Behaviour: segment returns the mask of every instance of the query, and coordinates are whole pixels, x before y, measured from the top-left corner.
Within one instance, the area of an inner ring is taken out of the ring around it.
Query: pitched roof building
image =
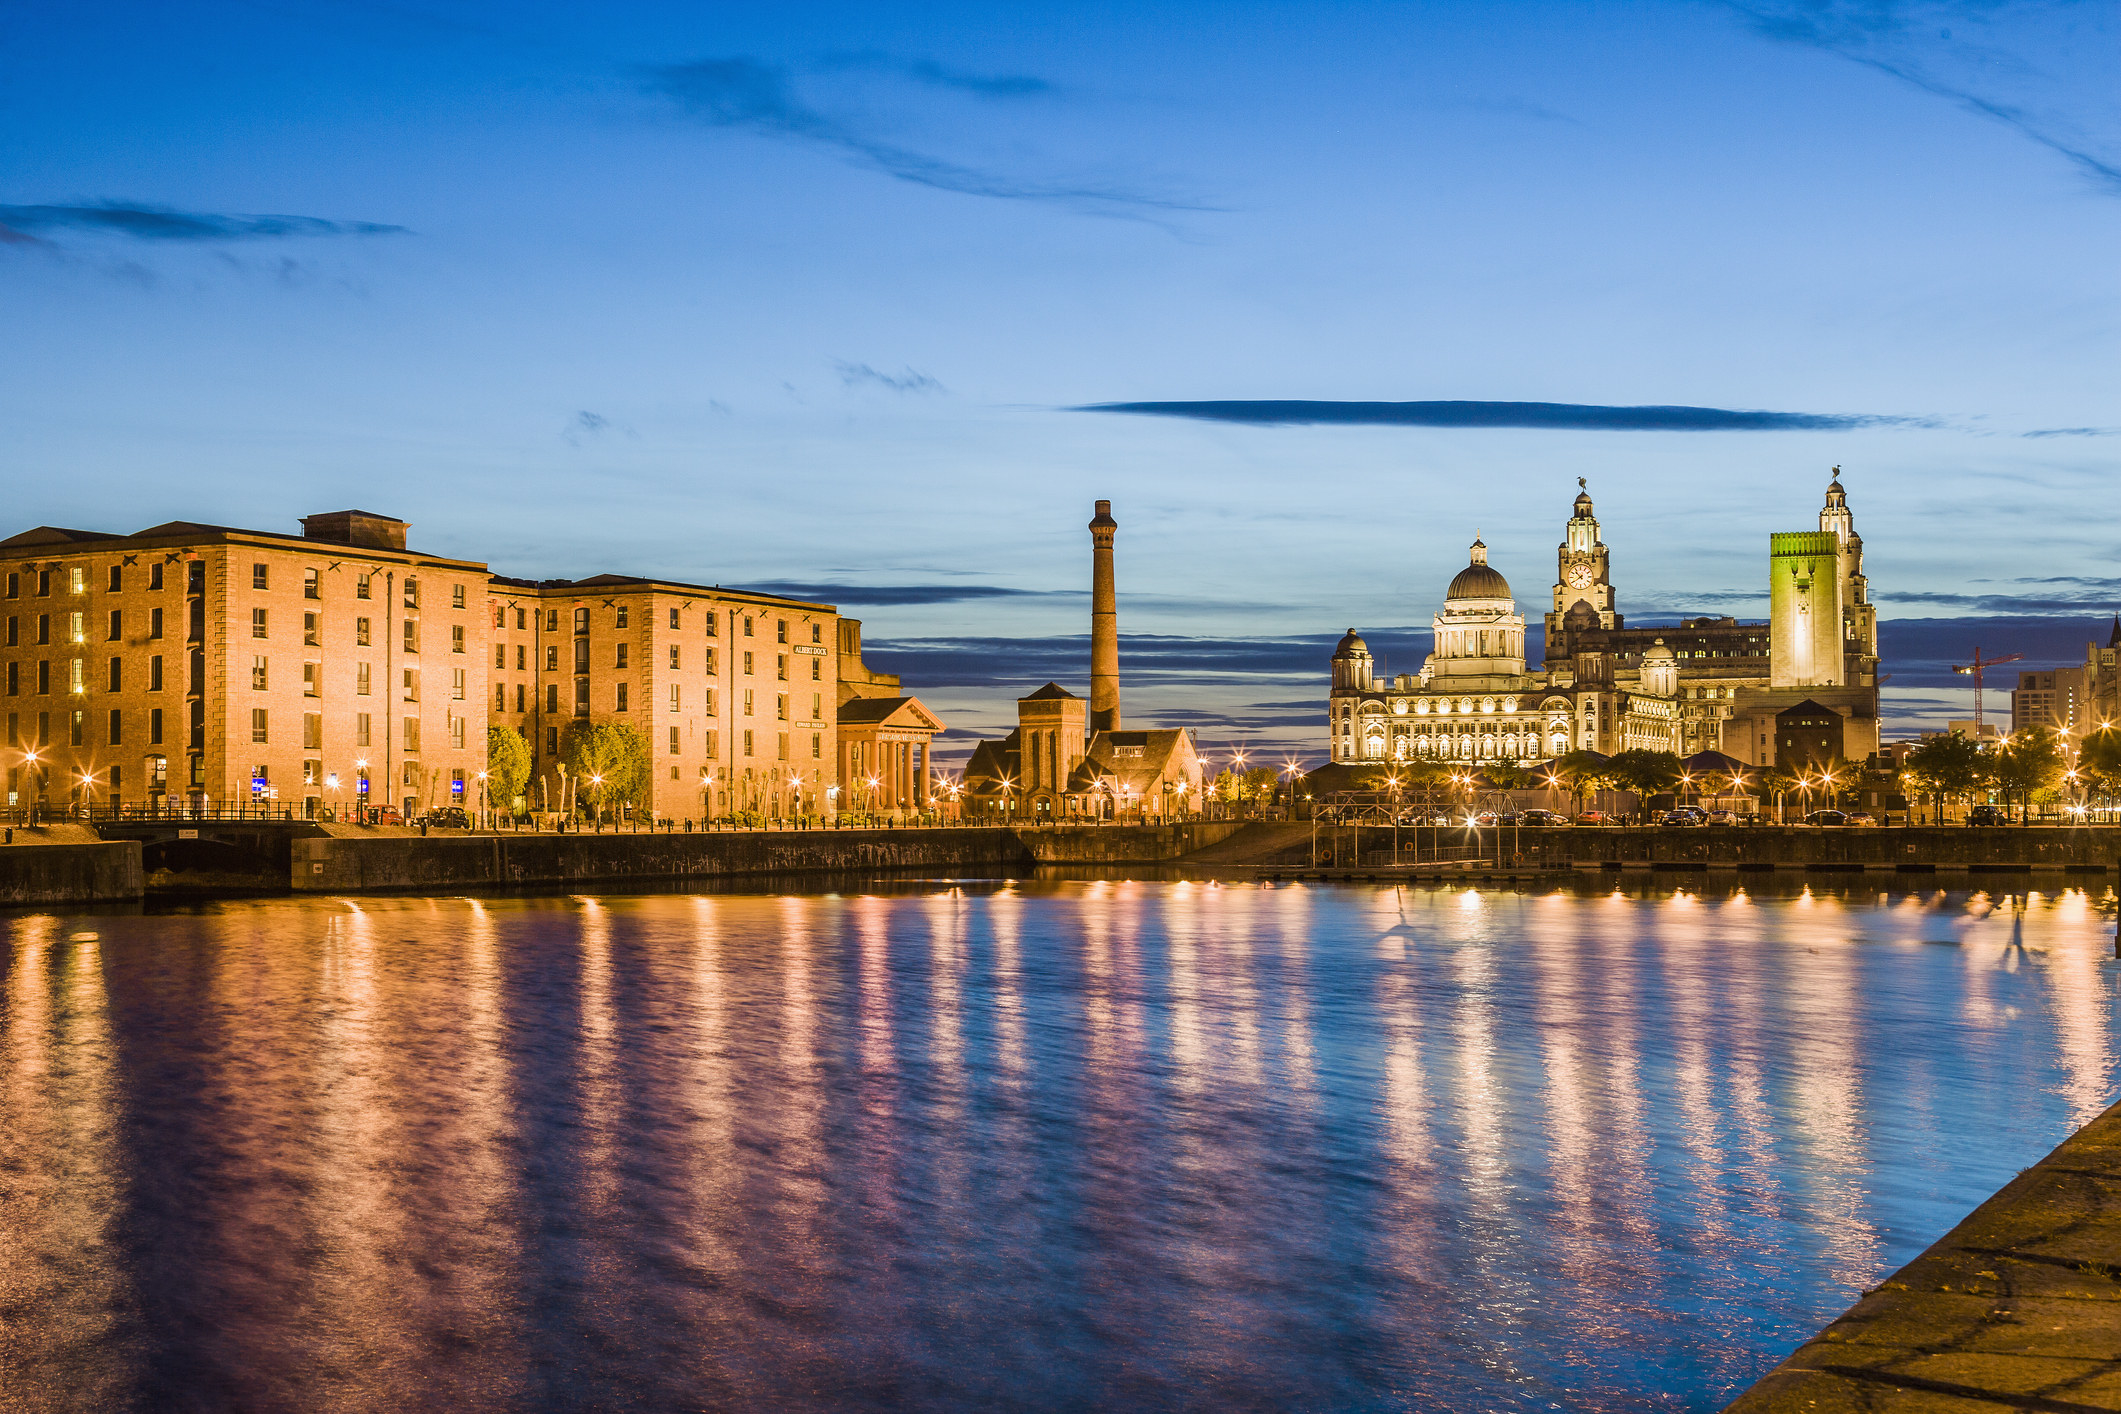
[[[1200,808],[1203,773],[1191,729],[1120,730],[1120,688],[1113,547],[1117,528],[1109,501],[1099,500],[1089,527],[1093,542],[1091,701],[1087,701],[1053,681],[1017,701],[1019,726],[1005,737],[978,743],[963,774],[963,799],[968,812],[1034,821],[1172,815]]]

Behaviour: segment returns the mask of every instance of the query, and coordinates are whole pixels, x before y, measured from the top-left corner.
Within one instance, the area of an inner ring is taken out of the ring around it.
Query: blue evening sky
[[[2111,493],[2121,430],[2121,21],[2109,4],[799,6],[260,4],[0,6],[0,449],[11,522],[131,530],[173,517],[286,530],[304,513],[355,506],[410,519],[416,544],[538,578],[623,570],[721,584],[803,586],[865,619],[874,657],[965,732],[992,730],[1049,675],[1083,692],[1091,499],[1115,500],[1129,715],[1320,753],[1327,645],[1352,623],[1412,672],[1427,622],[1477,527],[1536,623],[1578,475],[1597,496],[1624,613],[1763,612],[1766,534],[1812,526],[1829,466],[1842,465],[1884,617],[1888,630],[1896,727],[1965,710],[1941,664],[1973,648],[2068,662],[2121,601]],[[1435,410],[1334,409],[1291,423],[1277,401],[1578,404],[1531,428]],[[1667,406],[1792,415],[1692,431]],[[1168,415],[1074,409],[1137,401],[1220,405]]]

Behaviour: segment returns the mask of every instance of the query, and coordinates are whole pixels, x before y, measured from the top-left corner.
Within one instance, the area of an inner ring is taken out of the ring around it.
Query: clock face
[[[1594,576],[1592,568],[1589,564],[1580,562],[1570,566],[1567,572],[1567,583],[1572,587],[1579,589],[1587,588],[1592,584]]]

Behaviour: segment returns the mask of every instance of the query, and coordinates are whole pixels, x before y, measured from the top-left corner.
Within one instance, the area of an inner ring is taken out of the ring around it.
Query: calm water
[[[2116,1008],[2111,902],[2082,895],[1546,894],[1312,886],[1009,882],[861,895],[254,901],[178,916],[0,917],[0,1407],[79,1410],[886,1408],[1712,1409],[2113,1097]]]

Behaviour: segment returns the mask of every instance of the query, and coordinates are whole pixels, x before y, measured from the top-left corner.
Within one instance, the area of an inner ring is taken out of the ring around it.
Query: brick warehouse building
[[[580,581],[526,581],[491,575],[485,564],[411,552],[405,522],[353,510],[305,518],[300,537],[175,521],[130,536],[42,527],[0,541],[0,713],[4,713],[7,805],[270,804],[304,816],[366,803],[414,812],[449,803],[477,806],[489,721],[520,729],[534,754],[530,803],[558,802],[555,766],[565,725],[578,720],[626,720],[640,729],[654,752],[649,808],[667,817],[704,817],[746,808],[773,815],[830,810],[839,767],[838,714],[844,700],[897,693],[897,680],[861,664],[859,625],[825,604],[610,574]]]
[[[127,536],[41,527],[0,541],[0,593],[9,804],[144,803],[155,797],[202,798],[218,805],[270,801],[313,813],[325,800],[418,806],[461,795],[484,764],[486,676],[481,619],[488,576],[485,565],[416,554],[405,547],[405,523],[357,511],[305,519],[302,537],[175,521]]]
[[[581,719],[630,723],[647,737],[652,757],[648,808],[665,818],[703,818],[747,810],[768,816],[834,813],[846,797],[831,793],[841,785],[840,716],[845,703],[898,691],[898,678],[869,671],[861,660],[859,621],[843,618],[829,605],[745,591],[620,575],[601,575],[577,581],[494,578],[491,597],[492,720],[518,728],[533,751],[531,802],[559,800],[557,765],[567,723]]]

